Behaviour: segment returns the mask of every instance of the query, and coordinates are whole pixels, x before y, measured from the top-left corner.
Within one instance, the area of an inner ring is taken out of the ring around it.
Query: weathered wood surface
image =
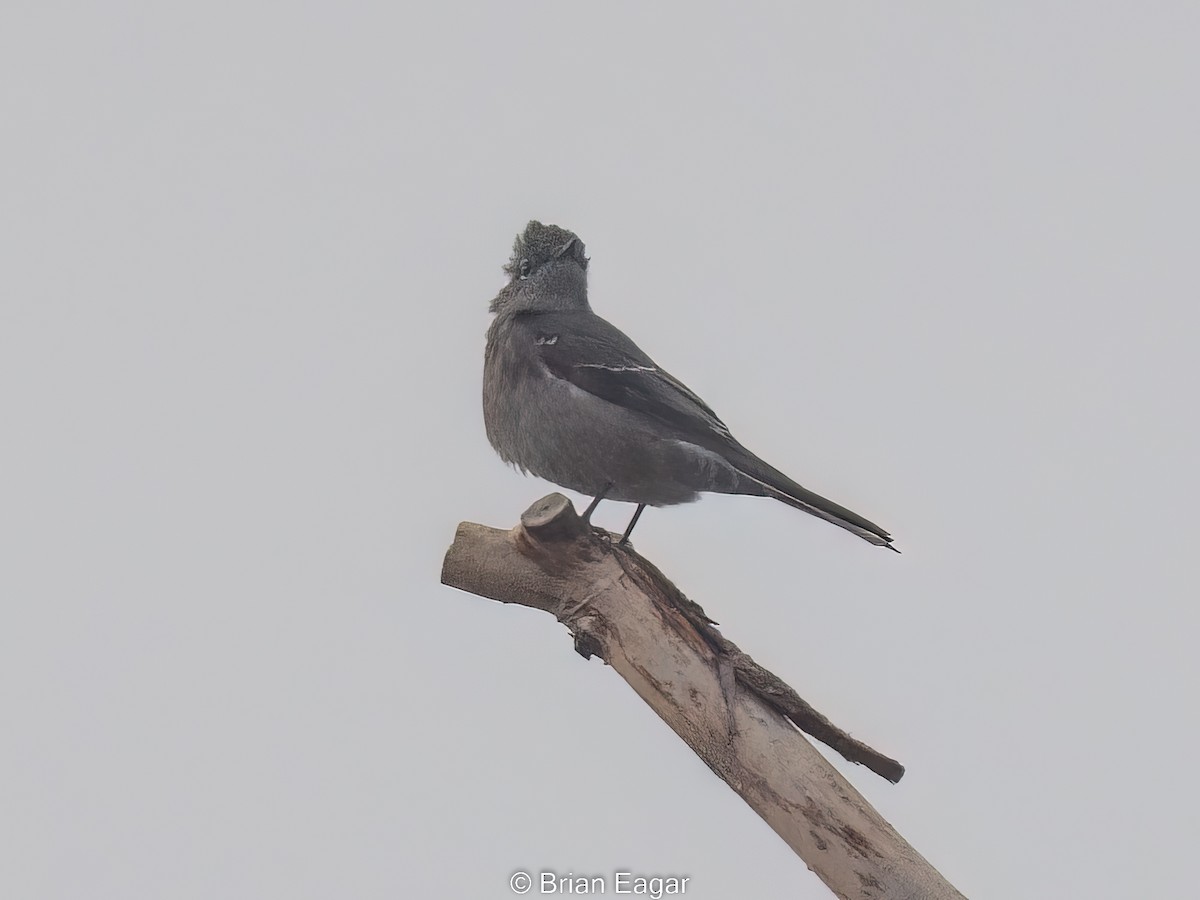
[[[606,661],[718,776],[731,786],[792,848],[838,897],[860,900],[963,897],[899,835],[801,734],[798,726],[844,755],[895,782],[903,773],[903,766],[843,733],[801,699],[796,692],[757,664],[714,628],[698,605],[687,599],[656,568],[630,548],[618,546],[606,533],[588,528],[562,494],[551,494],[528,508],[518,526],[508,531],[462,522],[443,563],[442,583],[491,599],[540,609],[555,615],[574,635],[576,649],[586,657],[596,655]]]

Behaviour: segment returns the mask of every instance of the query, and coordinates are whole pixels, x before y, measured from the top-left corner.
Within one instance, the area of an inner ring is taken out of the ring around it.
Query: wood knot
[[[521,525],[530,536],[540,542],[560,541],[574,539],[586,533],[586,526],[576,512],[570,500],[560,493],[555,492],[540,499],[531,505],[521,516]]]
[[[585,660],[597,656],[606,661],[605,649],[598,635],[594,629],[595,621],[594,617],[584,617],[575,622],[573,631],[574,643],[574,648]]]

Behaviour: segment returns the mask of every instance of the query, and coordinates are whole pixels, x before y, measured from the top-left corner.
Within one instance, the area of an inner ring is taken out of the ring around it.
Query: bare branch
[[[508,531],[462,522],[443,563],[442,583],[485,597],[551,612],[568,627],[582,656],[601,656],[712,769],[747,801],[831,889],[841,898],[962,898],[960,894],[901,837],[796,729],[804,730],[845,756],[896,782],[904,772],[900,764],[847,735],[715,629],[699,605],[687,599],[658,569],[631,549],[614,544],[607,532],[587,528],[565,496],[553,493],[528,508],[517,527]]]

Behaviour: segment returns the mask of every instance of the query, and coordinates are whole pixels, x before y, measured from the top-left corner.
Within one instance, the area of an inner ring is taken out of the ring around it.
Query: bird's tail
[[[744,454],[728,461],[750,482],[747,493],[757,493],[777,499],[789,505],[846,529],[869,543],[899,552],[892,544],[893,539],[890,534],[879,526],[859,515],[801,486],[742,447]]]

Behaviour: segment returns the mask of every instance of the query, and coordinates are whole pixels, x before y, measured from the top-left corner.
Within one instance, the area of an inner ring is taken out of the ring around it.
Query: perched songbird
[[[488,331],[483,382],[483,405],[487,437],[502,459],[557,484],[595,498],[583,516],[587,520],[602,498],[637,503],[637,509],[621,541],[626,542],[645,506],[660,506],[695,501],[701,491],[772,497],[843,528],[878,546],[891,547],[892,537],[876,524],[802,487],[743,447],[708,405],[680,381],[661,368],[622,332],[592,311],[587,298],[587,266],[584,245],[573,232],[532,220],[515,242],[512,259],[504,270],[511,278],[490,305],[495,318]]]

